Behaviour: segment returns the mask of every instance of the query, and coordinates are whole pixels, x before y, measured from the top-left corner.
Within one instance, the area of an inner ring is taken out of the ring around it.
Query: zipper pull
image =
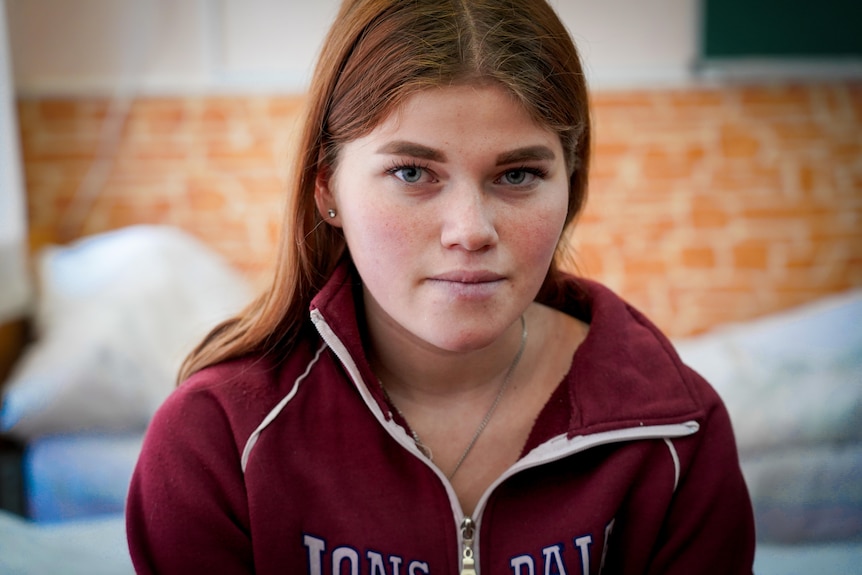
[[[473,520],[469,517],[465,517],[461,524],[462,546],[462,560],[461,575],[478,575],[475,566],[473,546],[474,530],[474,525]]]

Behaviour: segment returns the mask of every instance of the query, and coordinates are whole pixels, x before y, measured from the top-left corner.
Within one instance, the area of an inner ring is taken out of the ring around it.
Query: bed
[[[862,290],[852,290],[779,314],[738,325],[723,326],[705,335],[675,342],[682,359],[710,381],[725,401],[733,421],[742,467],[754,503],[759,539],[764,542],[780,544],[862,542]]]
[[[43,250],[37,260],[39,291],[34,319],[36,338],[19,359],[3,387],[0,430],[6,438],[21,445],[21,474],[28,517],[42,524],[121,512],[130,472],[139,452],[144,430],[156,408],[173,389],[181,360],[214,324],[239,310],[252,297],[249,285],[222,258],[188,233],[168,226],[135,226],[92,236],[65,247],[55,246]]]
[[[756,573],[764,575],[816,573],[839,575],[859,573],[862,562],[862,289],[855,289],[780,313],[736,325],[723,326],[700,336],[674,342],[683,360],[707,378],[723,398],[733,421],[743,471],[752,497],[758,535]]]
[[[19,508],[0,512],[0,573],[132,573],[125,542],[123,515],[126,491],[149,417],[172,388],[179,361],[209,326],[239,309],[250,299],[251,288],[215,254],[186,233],[164,226],[137,226],[88,238],[66,247],[49,248],[39,258],[40,291],[36,316],[37,340],[26,351],[4,387],[0,418],[0,432],[6,439],[5,470],[0,476],[0,494],[21,484]],[[758,532],[756,572],[762,575],[805,573],[847,574],[859,572],[862,552],[862,290],[853,290],[789,311],[674,342],[684,360],[710,380],[727,403],[736,430],[742,465],[755,507]]]
[[[0,573],[7,575],[45,575],[52,574],[75,575],[118,575],[133,574],[134,570],[127,549],[123,517],[119,515],[102,516],[59,523],[36,523],[6,511],[0,511]]]

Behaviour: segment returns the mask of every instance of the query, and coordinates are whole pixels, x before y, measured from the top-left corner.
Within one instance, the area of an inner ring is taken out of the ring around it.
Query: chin
[[[476,330],[464,327],[462,332],[457,333],[452,330],[451,325],[446,327],[441,328],[444,332],[437,331],[433,334],[428,334],[429,337],[423,339],[440,349],[455,353],[467,353],[480,350],[492,344],[502,335],[503,331],[490,331],[487,324],[483,326],[486,329]]]

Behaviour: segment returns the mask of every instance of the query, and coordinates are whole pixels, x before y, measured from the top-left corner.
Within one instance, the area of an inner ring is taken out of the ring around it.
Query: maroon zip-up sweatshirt
[[[591,324],[588,336],[575,353],[570,370],[540,414],[519,460],[486,491],[471,517],[465,517],[446,477],[421,454],[381,393],[365,356],[357,320],[354,272],[344,264],[312,303],[311,319],[317,330],[283,359],[251,357],[210,367],[195,374],[171,395],[152,419],[130,489],[126,513],[131,555],[138,573],[452,575],[473,564],[481,575],[606,574],[751,575],[754,552],[754,530],[751,506],[740,468],[728,414],[712,387],[681,362],[665,337],[639,313],[606,288],[586,280],[571,278],[568,298],[557,307]]]

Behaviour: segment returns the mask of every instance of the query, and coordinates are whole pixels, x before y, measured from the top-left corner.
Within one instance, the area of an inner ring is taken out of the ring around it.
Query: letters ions
[[[303,538],[303,543],[307,551],[308,563],[308,575],[322,575],[327,572],[336,575],[431,575],[429,564],[423,561],[407,560],[397,555],[385,555],[381,552],[370,550],[365,551],[364,558],[356,548],[348,546],[339,546],[328,552],[325,539],[306,534]],[[567,570],[563,558],[568,548],[562,543],[557,543],[544,547],[539,555],[523,554],[510,559],[511,575],[589,575],[592,562],[591,553],[594,540],[592,534],[572,538],[572,551],[576,552],[579,559],[580,571],[571,572]],[[608,543],[615,522],[611,521],[604,530],[604,540],[599,567],[599,575],[604,566]],[[329,566],[330,570],[323,569],[325,564]]]

